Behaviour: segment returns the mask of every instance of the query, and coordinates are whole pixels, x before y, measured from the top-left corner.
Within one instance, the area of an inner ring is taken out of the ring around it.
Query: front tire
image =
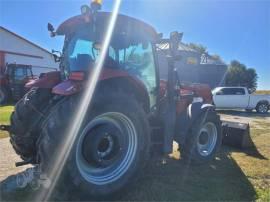
[[[145,113],[140,105],[130,96],[120,93],[109,94],[105,95],[96,96],[91,107],[88,110],[87,114],[62,172],[64,184],[68,183],[70,188],[77,190],[83,195],[90,197],[105,197],[118,191],[135,179],[138,173],[147,161],[149,154],[150,139],[149,128]],[[78,97],[73,96],[65,100],[56,106],[49,115],[43,126],[41,137],[39,141],[39,149],[40,165],[43,172],[49,173],[53,166],[54,159],[51,157],[57,156],[65,139],[69,135],[66,129],[70,126],[79,102]],[[64,196],[57,196],[57,198],[66,199],[70,197],[66,195]],[[63,186],[60,183],[59,188]]]
[[[269,108],[269,104],[265,102],[263,102],[259,103],[256,107],[257,114],[258,113],[259,113],[263,114],[268,112]]]
[[[214,158],[221,144],[222,138],[220,117],[216,113],[215,111],[207,111],[200,116],[195,122],[192,127],[188,135],[185,143],[181,149],[180,147],[181,156],[185,162],[193,164],[203,164],[208,162]]]

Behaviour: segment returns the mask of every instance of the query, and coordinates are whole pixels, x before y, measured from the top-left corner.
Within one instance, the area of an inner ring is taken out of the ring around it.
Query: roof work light
[[[102,0],[92,0],[91,7],[94,12],[100,10],[102,5]]]

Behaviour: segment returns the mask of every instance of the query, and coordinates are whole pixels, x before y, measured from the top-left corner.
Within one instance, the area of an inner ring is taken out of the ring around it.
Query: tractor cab
[[[13,85],[14,84],[18,85],[22,85],[24,86],[26,82],[30,81],[29,80],[34,78],[32,70],[32,66],[30,65],[12,64],[7,64],[5,73],[8,79],[9,83],[9,84]]]
[[[138,80],[146,87],[150,101],[150,105],[154,106],[156,97],[158,77],[156,72],[155,51],[155,46],[154,44],[158,37],[158,35],[153,27],[139,20],[123,15],[118,15],[108,50],[104,61],[103,72],[113,72],[119,75],[124,73]],[[62,53],[60,67],[62,74],[65,78],[70,78],[76,72],[82,72],[86,77],[90,75],[91,70],[93,69],[100,54],[106,32],[111,15],[111,13],[105,12],[97,12],[94,17],[91,13],[88,13],[70,18],[60,25],[54,35],[65,35],[65,41]]]
[[[31,80],[35,79],[34,78],[31,65],[15,64],[7,64],[6,67],[4,74],[1,80],[0,99],[0,104],[2,104],[6,103],[9,98],[12,98],[12,100],[18,100],[23,97],[23,96],[26,92],[25,87],[24,89],[25,84]]]

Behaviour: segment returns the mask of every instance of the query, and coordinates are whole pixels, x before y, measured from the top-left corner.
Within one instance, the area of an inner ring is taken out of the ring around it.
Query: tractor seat
[[[79,54],[77,55],[76,64],[78,69],[81,70],[87,70],[90,66],[92,67],[94,63],[94,61],[93,59],[90,55],[86,54]]]

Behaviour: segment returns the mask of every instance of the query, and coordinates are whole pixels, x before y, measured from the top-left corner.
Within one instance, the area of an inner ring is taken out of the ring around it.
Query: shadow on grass
[[[214,201],[253,201],[256,197],[256,193],[252,185],[236,162],[231,158],[230,154],[231,148],[223,146],[222,151],[214,161],[208,165],[198,166],[187,166],[180,160],[178,161],[171,158],[167,164],[163,165],[158,161],[152,161],[142,176],[140,181],[128,192],[120,200],[130,200],[149,201],[153,200],[166,201]]]
[[[263,155],[260,153],[252,139],[250,140],[251,142],[251,146],[246,148],[238,149],[240,148],[232,148],[230,149],[234,151],[232,152],[244,153],[249,156],[263,160],[268,160],[268,158],[267,158]]]
[[[142,173],[139,180],[131,186],[122,190],[121,194],[109,199],[111,200],[136,201],[201,201],[254,201],[256,198],[256,193],[252,185],[235,161],[230,157],[231,148],[223,146],[219,155],[214,161],[207,165],[199,166],[189,166],[184,164],[182,160],[169,159],[166,164],[162,164],[160,159],[156,157],[151,160],[146,168]],[[27,189],[25,194],[21,191],[6,193],[3,194],[3,201],[8,200],[27,200],[31,199],[31,193]],[[14,183],[15,176],[12,176],[1,182],[1,186]],[[78,195],[77,200],[83,200]]]

